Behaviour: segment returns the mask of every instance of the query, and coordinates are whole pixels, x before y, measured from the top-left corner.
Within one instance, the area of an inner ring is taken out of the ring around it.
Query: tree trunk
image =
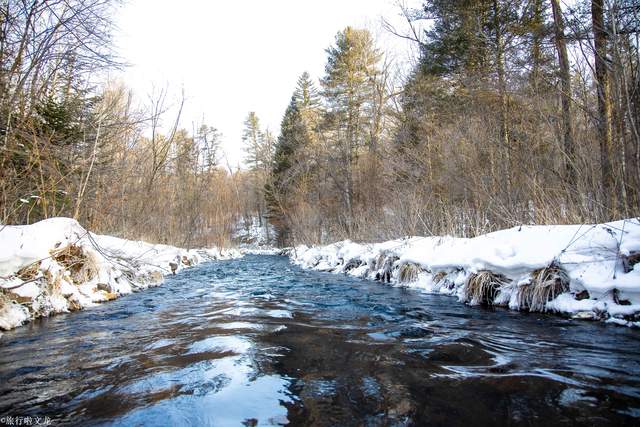
[[[573,138],[573,126],[571,114],[571,80],[567,50],[563,17],[559,0],[551,0],[554,20],[555,42],[560,70],[563,132],[563,144],[565,159],[565,177],[566,181],[570,186],[575,187],[576,183],[575,156],[575,144]]]
[[[533,5],[532,39],[531,54],[532,63],[531,80],[531,85],[536,96],[540,95],[539,90],[539,86],[541,79],[542,55],[542,48],[544,24],[543,11],[543,0],[534,0]]]
[[[505,167],[506,189],[508,197],[511,201],[513,196],[512,191],[513,186],[512,181],[512,169],[510,136],[509,127],[508,100],[506,86],[506,81],[504,57],[504,43],[501,26],[500,17],[500,8],[498,2],[494,0],[493,4],[494,12],[496,63],[500,104],[500,121],[501,141],[506,157]]]
[[[607,35],[604,21],[603,0],[592,0],[592,21],[595,53],[594,57],[595,69],[595,74],[597,85],[598,105],[596,125],[597,134],[600,146],[601,161],[602,184],[604,195],[603,200],[610,216],[616,216],[616,202],[615,185],[612,167],[612,110],[610,94],[610,86],[607,62]]]

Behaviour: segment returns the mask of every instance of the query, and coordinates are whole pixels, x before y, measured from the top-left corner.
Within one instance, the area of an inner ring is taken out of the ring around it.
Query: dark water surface
[[[248,256],[243,259],[201,265],[168,279],[165,285],[81,312],[40,321],[5,334],[0,340],[0,416],[50,416],[54,425],[279,425],[425,425],[448,426],[498,425],[640,425],[640,331],[597,323],[573,321],[555,317],[467,307],[448,297],[430,295],[332,274],[304,271],[275,256]]]

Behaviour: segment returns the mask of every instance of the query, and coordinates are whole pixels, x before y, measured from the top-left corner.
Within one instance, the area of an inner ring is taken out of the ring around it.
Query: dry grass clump
[[[441,271],[434,274],[433,279],[432,278],[434,284],[438,284],[441,281],[447,276],[447,273],[443,271]]]
[[[400,283],[409,283],[413,282],[417,280],[419,274],[422,270],[418,265],[411,263],[404,263],[399,267],[398,278]]]
[[[38,272],[40,267],[40,261],[37,261],[22,268],[16,272],[16,276],[23,281],[32,281],[38,276]]]
[[[569,291],[569,279],[565,271],[556,265],[552,264],[548,267],[536,270],[532,274],[530,283],[519,286],[516,297],[519,309],[528,309],[533,312],[538,311],[542,312],[546,310],[546,303],[554,299],[560,294]]]
[[[74,284],[78,285],[89,281],[94,278],[97,274],[98,269],[93,259],[85,254],[82,248],[76,245],[68,245],[68,246],[52,251],[51,255],[54,260],[70,272],[71,278]]]
[[[507,284],[511,281],[503,275],[491,272],[492,271],[484,270],[470,275],[465,284],[464,293],[464,300],[472,305],[492,305],[495,298],[502,286]]]

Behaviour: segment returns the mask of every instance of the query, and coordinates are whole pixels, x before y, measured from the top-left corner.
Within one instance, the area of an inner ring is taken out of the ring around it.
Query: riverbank
[[[315,247],[300,246],[291,251],[291,260],[304,268],[350,275],[424,290],[425,292],[457,296],[459,301],[473,305],[495,305],[521,311],[560,313],[578,319],[600,320],[621,325],[640,327],[640,256],[640,222],[637,218],[602,224],[590,225],[536,226],[520,226],[472,238],[434,237],[412,237],[373,244],[360,244],[348,241]]]
[[[166,245],[154,244],[94,234],[86,230],[75,220],[68,218],[53,218],[30,225],[20,226],[0,226],[0,330],[9,330],[37,318],[82,309],[160,284],[165,276],[205,261],[235,258],[242,256],[239,251],[214,248],[193,250],[188,250]]]

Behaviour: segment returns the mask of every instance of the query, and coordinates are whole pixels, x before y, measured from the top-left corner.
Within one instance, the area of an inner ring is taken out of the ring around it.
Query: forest
[[[420,7],[397,6],[397,11],[406,21],[402,29],[386,23],[385,30],[414,42],[418,52],[409,71],[397,67],[392,56],[379,47],[370,29],[346,27],[327,42],[325,72],[322,76],[300,75],[277,134],[264,130],[256,112],[247,113],[242,140],[246,156],[244,169],[223,163],[219,151],[221,136],[214,123],[203,123],[189,130],[181,126],[180,113],[170,109],[167,90],[156,90],[139,108],[130,88],[106,78],[106,71],[124,67],[113,47],[113,18],[119,2],[104,0],[7,0],[0,5],[0,224],[30,224],[50,217],[73,217],[90,230],[121,237],[190,247],[230,246],[239,227],[257,222],[279,246],[327,243],[344,239],[368,242],[413,235],[451,235],[465,238],[516,225],[596,223],[640,216],[640,101],[639,42],[640,4],[635,0],[476,0],[425,0]]]

